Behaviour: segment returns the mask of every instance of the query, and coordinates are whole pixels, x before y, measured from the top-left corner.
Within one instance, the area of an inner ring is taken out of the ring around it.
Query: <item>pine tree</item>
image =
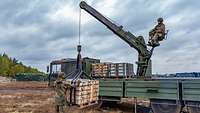
[[[7,76],[9,76],[9,59],[8,55],[4,53],[2,57],[1,55],[0,66],[1,69],[0,70],[0,75]]]
[[[20,62],[15,58],[11,59],[13,58],[9,58],[9,57],[5,52],[2,56],[0,53],[0,76],[10,77],[14,77],[17,73],[42,73],[40,72],[35,68],[29,67],[31,66],[26,66],[21,62]]]

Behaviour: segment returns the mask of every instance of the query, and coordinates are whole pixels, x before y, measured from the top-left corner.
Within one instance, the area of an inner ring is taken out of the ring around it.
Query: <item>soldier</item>
[[[65,73],[61,72],[58,74],[58,79],[55,81],[54,85],[56,94],[55,97],[56,111],[56,113],[64,113],[65,99],[66,90],[67,88],[64,83],[64,74]]]
[[[153,28],[155,29],[152,29],[149,33],[149,38],[150,36],[149,42],[148,42],[150,46],[159,46],[159,44],[160,46],[159,41],[162,41],[164,39],[165,35],[165,25],[163,23],[163,18],[158,18],[157,20],[158,24]]]

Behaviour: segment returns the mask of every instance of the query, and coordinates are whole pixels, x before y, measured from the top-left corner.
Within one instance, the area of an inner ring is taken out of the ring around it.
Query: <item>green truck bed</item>
[[[129,97],[146,98],[150,98],[161,99],[159,98],[166,99],[170,99],[177,100],[179,97],[178,90],[178,82],[176,81],[141,81],[134,80],[130,81],[125,81],[125,97]]]
[[[200,80],[182,80],[184,81],[178,80],[147,80],[149,81],[141,80],[134,80],[136,79],[128,80],[114,80],[108,79],[110,80],[100,80],[99,91],[99,96],[103,97],[104,96],[111,97],[130,98],[136,97],[138,98],[161,99],[178,100],[182,98],[185,101],[200,101]]]
[[[200,101],[200,80],[187,80],[182,82],[183,84],[183,100],[196,101]]]
[[[99,96],[104,96],[119,97],[123,97],[123,85],[124,81],[122,80],[100,80],[99,83]]]

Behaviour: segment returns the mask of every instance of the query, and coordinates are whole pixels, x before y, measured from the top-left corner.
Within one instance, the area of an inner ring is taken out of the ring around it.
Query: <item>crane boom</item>
[[[118,26],[105,17],[100,13],[92,7],[87,4],[86,2],[82,1],[80,3],[80,8],[83,9],[99,21],[103,24],[115,34],[118,36],[132,47],[137,50],[139,55],[138,56],[138,60],[137,64],[138,64],[137,72],[137,76],[142,76],[143,78],[146,74],[147,69],[149,66],[150,59],[153,51],[153,47],[150,52],[149,50],[148,50],[143,37],[141,36],[137,37],[133,35],[133,34],[128,31],[123,30],[123,28],[122,26]]]

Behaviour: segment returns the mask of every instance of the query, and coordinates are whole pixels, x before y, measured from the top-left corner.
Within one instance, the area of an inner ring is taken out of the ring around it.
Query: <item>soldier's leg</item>
[[[165,37],[166,36],[161,33],[159,33],[158,36],[158,41],[162,41]]]
[[[152,41],[152,45],[159,45],[158,38],[159,37],[157,33],[153,36]]]
[[[64,108],[64,111],[67,113],[69,113],[70,108],[69,104],[66,104]]]
[[[151,36],[155,34],[155,31],[152,29],[149,33],[149,37],[153,37]]]
[[[156,42],[157,38],[157,34],[156,34],[152,37],[152,41],[153,43]]]
[[[60,105],[59,108],[59,113],[64,113],[64,105]]]
[[[149,38],[148,45],[153,45],[153,38],[155,34],[155,31],[153,30],[152,29],[149,33]]]
[[[56,105],[55,107],[56,113],[59,113],[59,105]]]

